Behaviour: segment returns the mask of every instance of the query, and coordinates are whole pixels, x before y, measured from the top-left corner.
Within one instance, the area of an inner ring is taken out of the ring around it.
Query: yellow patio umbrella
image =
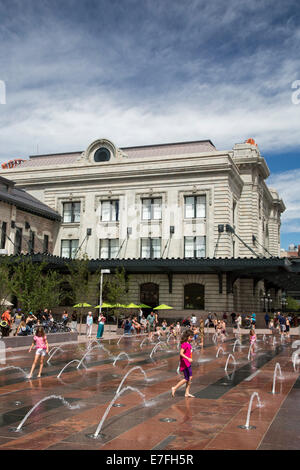
[[[85,308],[91,307],[93,306],[87,303],[79,303],[75,305],[74,304],[73,308],[82,308],[87,307]]]
[[[105,302],[103,302],[101,306],[101,308],[113,308],[114,306],[115,305]],[[96,306],[93,308],[100,308],[100,305]]]
[[[140,308],[140,306],[133,303],[128,304],[125,308],[129,308],[136,309]]]
[[[162,310],[173,309],[173,307],[163,304],[159,305],[159,306],[154,308],[153,310]]]

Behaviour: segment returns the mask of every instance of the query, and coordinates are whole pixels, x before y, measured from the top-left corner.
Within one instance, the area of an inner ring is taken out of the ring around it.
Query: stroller
[[[7,321],[3,320],[0,323],[0,330],[2,334],[2,337],[8,337],[11,330],[9,325]]]

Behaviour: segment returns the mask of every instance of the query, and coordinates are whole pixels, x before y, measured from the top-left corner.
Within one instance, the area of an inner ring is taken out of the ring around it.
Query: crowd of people
[[[34,313],[30,311],[28,314],[23,313],[21,309],[16,309],[8,308],[2,315],[0,325],[2,336],[8,336],[11,334],[14,336],[23,336],[34,335],[38,327],[42,326],[46,332],[53,332],[60,331],[64,328],[67,328],[67,324],[69,320],[67,311],[64,311],[61,317],[61,322],[56,321],[50,309],[39,310]]]

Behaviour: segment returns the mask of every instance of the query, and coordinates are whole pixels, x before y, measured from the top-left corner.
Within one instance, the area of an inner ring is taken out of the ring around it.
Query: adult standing
[[[236,324],[238,332],[240,331],[242,324],[242,318],[240,314],[237,314],[236,320]]]
[[[91,311],[89,311],[87,316],[86,319],[86,333],[87,337],[91,337],[92,335],[93,320],[93,316]]]
[[[197,318],[195,314],[192,314],[191,320],[192,326],[195,326],[197,322]]]
[[[255,328],[256,324],[256,314],[253,312],[251,315],[251,322],[252,328]]]
[[[264,317],[266,328],[268,328],[270,319],[268,312],[267,311]]]
[[[104,331],[104,327],[106,320],[106,318],[101,312],[98,318],[98,324],[97,335],[97,339],[101,339],[103,335]]]
[[[147,317],[147,328],[149,335],[149,339],[152,340],[154,331],[155,329],[155,316],[153,312],[153,310]]]
[[[232,318],[231,322],[233,326],[235,323],[236,313],[234,312],[231,313],[231,320]]]
[[[71,316],[71,330],[75,332],[77,332],[77,314],[76,310],[74,310]]]

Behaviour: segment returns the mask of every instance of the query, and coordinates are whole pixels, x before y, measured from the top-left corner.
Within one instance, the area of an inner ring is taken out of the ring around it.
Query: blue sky
[[[300,243],[300,197],[297,190],[300,184],[299,146],[300,142],[300,105],[292,102],[292,84],[300,78],[300,9],[297,0],[251,0],[204,1],[200,0],[0,0],[0,79],[6,84],[6,104],[0,104],[0,161],[18,157],[27,158],[30,154],[65,152],[85,149],[92,140],[105,136],[121,146],[203,139],[211,139],[218,149],[228,149],[250,137],[255,139],[272,172],[267,183],[278,190],[288,209],[282,217],[282,246],[287,247],[289,243]]]

